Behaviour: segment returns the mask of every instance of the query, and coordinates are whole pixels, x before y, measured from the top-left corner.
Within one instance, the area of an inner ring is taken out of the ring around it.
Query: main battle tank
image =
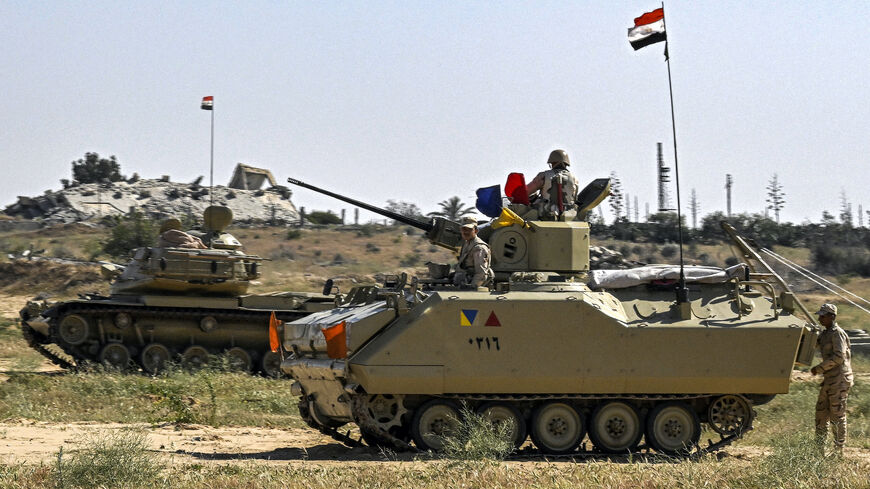
[[[89,361],[124,368],[135,365],[150,373],[159,372],[170,359],[194,368],[208,363],[211,355],[226,354],[234,365],[243,370],[258,371],[271,376],[279,375],[280,356],[269,348],[268,329],[270,314],[274,311],[279,320],[290,321],[314,312],[334,307],[334,298],[320,294],[287,292],[263,294],[246,294],[250,282],[260,276],[261,257],[243,253],[239,240],[223,230],[232,222],[232,213],[228,207],[210,206],[204,214],[206,249],[185,248],[168,246],[146,247],[134,250],[132,260],[120,271],[104,265],[104,271],[114,276],[109,296],[86,295],[77,300],[51,304],[32,301],[21,312],[23,333],[30,345],[59,365],[67,368]]]
[[[352,289],[333,310],[319,312],[283,326],[283,348],[294,353],[283,361],[281,369],[295,380],[291,388],[300,396],[300,412],[310,425],[339,437],[337,426],[355,422],[368,443],[403,449],[439,450],[461,416],[461,405],[500,422],[510,422],[514,444],[519,448],[529,435],[539,454],[575,454],[588,434],[593,452],[626,453],[636,450],[645,437],[646,444],[665,454],[685,454],[718,449],[751,428],[755,406],[788,391],[793,365],[810,363],[818,332],[811,317],[772,270],[743,265],[726,270],[703,267],[684,267],[690,300],[681,301],[675,293],[675,278],[680,277],[680,267],[658,266],[618,271],[589,270],[589,228],[586,222],[559,217],[540,221],[534,208],[513,204],[499,218],[481,226],[480,235],[490,245],[496,281],[492,290],[463,290],[450,285],[442,270],[436,277]],[[426,231],[432,243],[456,249],[459,224],[440,218],[420,222],[290,179],[290,183],[319,191]],[[607,180],[598,180],[579,193],[577,205],[579,218],[608,194]],[[702,449],[698,445],[703,422],[720,434],[720,440]],[[747,244],[742,256],[757,259]]]

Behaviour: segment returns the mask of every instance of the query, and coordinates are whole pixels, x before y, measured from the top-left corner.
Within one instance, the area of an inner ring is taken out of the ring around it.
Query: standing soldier
[[[495,274],[490,267],[490,250],[488,245],[477,236],[478,232],[477,221],[473,218],[467,217],[462,219],[461,235],[464,240],[459,253],[457,269],[454,278],[454,284],[463,287],[475,288],[489,286]]]
[[[550,218],[564,216],[572,219],[576,214],[575,208],[578,189],[578,180],[568,169],[570,162],[567,152],[558,148],[550,153],[548,160],[551,169],[538,173],[534,179],[525,187],[529,197],[535,192],[540,191],[540,198],[538,204],[540,216]]]
[[[850,362],[851,358],[850,342],[845,332],[836,323],[837,308],[834,304],[824,303],[818,311],[819,321],[825,328],[819,337],[818,344],[823,361],[810,369],[813,375],[821,374],[825,377],[822,382],[816,408],[815,422],[816,430],[816,442],[820,450],[824,451],[824,446],[827,435],[829,420],[833,427],[835,453],[841,455],[845,444],[847,427],[846,418],[846,403],[849,391],[853,383],[853,375]]]

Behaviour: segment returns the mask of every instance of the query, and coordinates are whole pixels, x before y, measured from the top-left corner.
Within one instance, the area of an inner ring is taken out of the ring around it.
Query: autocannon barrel
[[[427,237],[432,243],[455,251],[459,249],[461,242],[460,225],[453,221],[439,217],[433,218],[429,223],[402,215],[392,211],[374,206],[343,195],[337,194],[289,177],[288,182],[340,200],[381,215],[402,223],[425,231]]]
[[[292,178],[288,178],[287,182],[337,199],[367,210],[384,216],[407,225],[429,232],[434,228],[433,224],[417,220],[392,211],[368,204],[346,196],[334,193]]]

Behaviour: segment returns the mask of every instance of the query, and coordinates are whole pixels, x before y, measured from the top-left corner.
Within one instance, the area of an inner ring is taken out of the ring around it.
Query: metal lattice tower
[[[674,210],[670,205],[670,203],[667,189],[667,185],[670,181],[670,173],[671,169],[664,164],[662,145],[660,141],[657,145],[658,184],[658,212],[665,212]]]
[[[726,174],[726,183],[725,187],[726,189],[727,211],[727,216],[730,218],[732,214],[731,199],[731,192],[733,180],[731,174]]]

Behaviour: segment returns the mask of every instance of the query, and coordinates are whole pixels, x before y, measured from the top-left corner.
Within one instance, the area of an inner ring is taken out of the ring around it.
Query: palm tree
[[[469,207],[462,203],[460,197],[454,196],[437,204],[441,207],[441,211],[432,212],[427,215],[431,217],[434,216],[442,217],[454,221],[459,221],[463,216],[474,213],[475,211],[474,207]]]

